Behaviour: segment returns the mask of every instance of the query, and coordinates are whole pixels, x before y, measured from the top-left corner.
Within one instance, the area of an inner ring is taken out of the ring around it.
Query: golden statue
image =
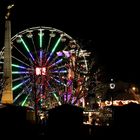
[[[7,6],[7,12],[5,18],[6,19],[8,19],[9,18],[11,9],[14,7],[14,4],[10,4],[12,5]]]

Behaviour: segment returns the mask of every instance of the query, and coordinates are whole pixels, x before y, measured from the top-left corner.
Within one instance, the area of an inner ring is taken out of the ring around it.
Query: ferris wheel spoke
[[[63,68],[64,70],[64,67],[67,71],[67,69],[65,65],[61,65],[63,66],[57,66],[57,69],[62,69]]]
[[[67,79],[62,77],[65,77],[61,75],[58,76],[53,76],[53,77],[58,84],[65,86],[67,86]],[[61,87],[60,86],[60,88],[61,88]]]
[[[64,50],[67,49],[67,46],[66,46],[63,51],[56,52],[56,56],[49,62],[51,63],[55,63],[56,59],[61,56],[62,57],[64,57],[60,59],[63,59],[68,56],[66,53],[67,52],[69,52]],[[59,61],[59,60],[58,59],[58,61]]]
[[[40,49],[39,53],[40,65],[42,65],[42,59],[43,55],[42,42],[44,33],[41,31],[44,29],[39,29],[39,34],[38,32],[39,38],[39,43]]]
[[[53,77],[50,78],[52,79],[56,82],[61,85],[66,86],[66,84],[57,79]]]
[[[40,53],[39,57],[40,55],[39,60],[40,60],[39,63],[41,66],[42,64],[43,52],[42,48],[41,50],[40,48],[39,55]]]
[[[50,65],[49,64],[49,68],[53,68],[51,67],[55,66],[63,61],[63,58],[62,58],[58,60],[57,61]]]
[[[51,71],[51,73],[59,73],[57,74],[62,73],[67,73],[69,71],[65,70],[53,70],[55,71]]]
[[[29,84],[27,88],[22,90],[14,99],[13,102],[16,102],[20,96],[21,96],[28,90],[30,89],[27,89],[31,86]]]
[[[36,48],[35,43],[33,37],[31,38],[34,49],[35,55],[38,61],[39,58],[38,57]]]
[[[21,66],[16,64],[12,64],[12,67],[14,67],[22,69],[27,69],[27,67]]]
[[[12,58],[25,65],[29,67],[32,67],[30,65],[17,58],[13,56],[12,57]]]
[[[29,71],[12,71],[12,74],[29,74]]]
[[[50,59],[49,66],[53,64],[54,63],[56,63],[54,62],[59,60],[57,60],[58,56],[55,56],[55,59],[54,57],[51,61]]]
[[[62,36],[60,36],[54,46],[46,62],[47,63],[48,63],[52,56],[58,46],[59,42],[60,43]]]
[[[30,81],[30,78],[28,78],[28,79],[16,85],[12,88],[13,91],[16,90],[16,89]]]
[[[30,77],[31,76],[27,75],[25,76],[21,76],[12,80],[14,82],[22,80]]]
[[[15,103],[20,96],[24,93],[24,90],[21,91],[23,92],[21,92],[14,98],[13,102]]]
[[[50,35],[49,39],[46,51],[48,52],[50,45],[52,37]]]
[[[40,45],[40,49],[42,49],[42,42],[44,33],[43,32],[42,33],[43,29],[39,29],[40,33],[39,31],[39,39]]]
[[[29,54],[33,61],[35,60],[28,47],[22,37],[20,36],[21,41],[26,50]]]
[[[54,91],[53,93],[52,93],[55,98],[57,101],[60,106],[62,104],[59,98]]]
[[[49,69],[49,72],[52,74],[56,74],[60,75],[61,74],[65,75],[68,74],[68,68],[67,70],[66,66],[63,65],[59,66],[55,65]]]
[[[24,106],[27,101],[28,98],[30,94],[26,95],[26,96],[24,100],[21,105],[22,106]]]
[[[56,92],[54,88],[50,83],[51,82],[47,81],[48,86],[51,90],[50,93],[54,92],[55,91]]]
[[[16,46],[12,44],[12,47],[16,49],[20,54],[21,55],[27,60],[29,59],[19,50]]]

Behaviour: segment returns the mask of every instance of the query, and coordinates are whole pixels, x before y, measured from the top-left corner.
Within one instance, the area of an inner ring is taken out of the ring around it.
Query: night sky
[[[95,53],[96,63],[103,68],[107,78],[111,78],[128,82],[133,82],[140,83],[140,56],[139,51],[140,41],[140,27],[139,29],[140,24],[139,20],[138,3],[106,3],[82,2],[76,2],[72,0],[70,1],[56,2],[52,0],[51,2],[44,0],[17,0],[11,16],[12,24],[12,35],[13,35],[27,28],[37,26],[47,26],[56,28],[61,30],[65,32],[71,36],[78,41],[83,48]],[[10,0],[0,0],[1,19],[0,26],[0,42],[1,48],[3,45],[4,18],[4,9],[5,5]]]

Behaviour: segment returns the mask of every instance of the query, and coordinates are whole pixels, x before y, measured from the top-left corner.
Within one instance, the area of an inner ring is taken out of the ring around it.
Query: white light
[[[36,75],[41,75],[41,68],[37,67],[36,70]]]
[[[110,89],[114,89],[115,88],[115,84],[114,83],[110,83]]]
[[[46,75],[46,68],[44,67],[36,67],[35,72],[36,70],[36,75]]]
[[[136,89],[136,87],[132,87],[132,90],[135,91]]]
[[[113,81],[115,80],[111,79],[111,83],[109,84],[110,88],[110,89],[114,89],[115,87],[115,83]]]
[[[52,32],[48,35],[50,35],[50,37],[55,37],[56,34]]]

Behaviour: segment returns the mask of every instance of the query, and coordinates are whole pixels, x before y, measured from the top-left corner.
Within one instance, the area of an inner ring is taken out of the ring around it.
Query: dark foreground
[[[98,139],[102,138],[106,139],[115,139],[120,138],[118,139],[129,137],[136,137],[139,135],[140,119],[140,106],[135,104],[131,104],[123,107],[115,107],[114,110],[112,125],[108,126],[83,125],[82,120],[83,122],[82,114],[82,110],[76,108],[66,107],[54,109],[50,111],[50,115],[47,121],[44,122],[40,121],[37,125],[36,123],[31,121],[32,120],[27,120],[27,109],[25,108],[17,107],[9,105],[0,108],[0,136],[6,138],[12,137],[14,138],[18,137],[22,138],[37,137],[45,139],[55,138],[62,139],[71,139],[69,138],[75,139],[76,137],[90,139]]]

